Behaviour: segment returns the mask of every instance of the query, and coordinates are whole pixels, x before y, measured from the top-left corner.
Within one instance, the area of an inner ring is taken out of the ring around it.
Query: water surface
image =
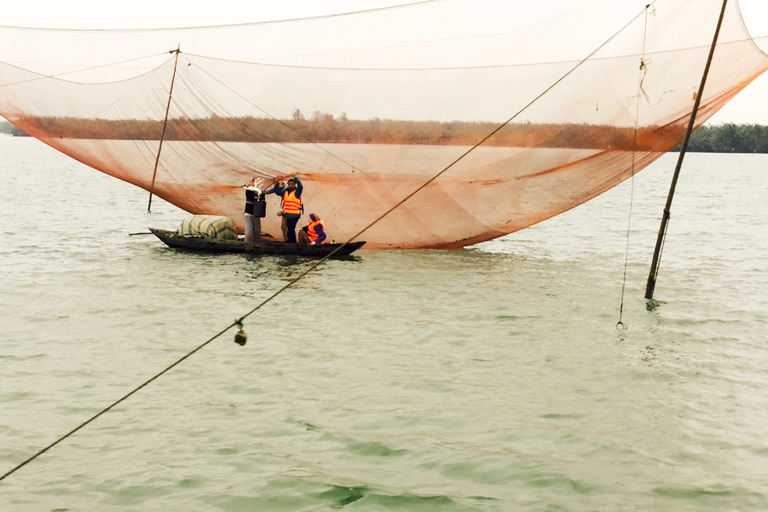
[[[592,202],[519,233],[460,251],[363,251],[356,261],[330,261],[247,319],[248,345],[237,347],[229,332],[104,416],[0,483],[2,511],[253,510],[583,511],[602,510],[767,510],[768,502],[768,382],[766,336],[768,325],[768,155],[687,155],[679,184],[655,295],[661,305],[649,311],[643,297],[653,246],[676,155],[667,155],[635,178]],[[0,266],[0,473],[8,470],[222,330],[308,267],[303,259],[177,253],[150,236],[127,236],[151,226],[174,229],[185,213],[155,198],[149,215],[146,192],[84,167],[31,139],[0,137],[2,162]],[[622,320],[628,330],[617,330],[626,256],[628,261]]]

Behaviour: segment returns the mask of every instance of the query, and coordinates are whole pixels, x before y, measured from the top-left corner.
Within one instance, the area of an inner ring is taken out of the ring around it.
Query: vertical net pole
[[[663,212],[660,229],[658,235],[650,271],[647,282],[645,297],[648,301],[652,299],[655,288],[658,271],[658,267],[662,248],[670,216],[670,209],[681,167],[689,142],[695,121],[696,116],[703,94],[705,85],[713,57],[726,9],[727,4],[727,0],[723,0],[723,4],[706,64],[687,130],[681,149],[673,177],[665,207]]]
[[[174,68],[170,87],[169,96],[162,130],[159,145],[158,152],[156,158],[150,190],[148,206],[148,212],[150,212],[153,193],[160,156],[166,131],[169,113],[172,97],[173,90],[177,68],[178,60],[180,52],[180,44],[175,51],[170,52],[175,54]]]

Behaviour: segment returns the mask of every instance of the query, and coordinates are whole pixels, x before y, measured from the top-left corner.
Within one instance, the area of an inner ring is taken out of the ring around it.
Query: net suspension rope
[[[616,37],[624,31],[646,12],[646,7],[606,40],[517,112],[435,175],[422,184],[396,204],[362,229],[330,253],[310,266],[303,272],[264,300],[252,309],[216,334],[123,396],[28,458],[0,476],[0,482],[85,427],[153,382],[204,348],[234,327],[242,328],[244,320],[270,302],[333,256],[344,247],[349,244],[447,171],[497,133],[564,80],[585,63]],[[653,5],[654,1],[647,5]]]
[[[617,330],[625,330],[628,328],[623,322],[623,315],[625,294],[628,266],[628,258],[630,246],[631,221],[634,201],[635,171],[637,143],[637,135],[639,123],[641,95],[648,97],[642,87],[649,62],[645,59],[647,36],[648,21],[650,16],[656,14],[655,7],[650,4],[646,6],[646,12],[641,55],[639,70],[638,91],[635,114],[635,120],[633,136],[633,146],[631,168],[630,186],[629,209],[627,219],[626,244],[619,314],[619,319],[616,325]]]

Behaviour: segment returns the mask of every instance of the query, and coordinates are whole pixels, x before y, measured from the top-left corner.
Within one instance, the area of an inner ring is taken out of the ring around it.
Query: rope
[[[229,330],[233,327],[240,326],[245,319],[263,307],[334,255],[342,248],[349,244],[389,214],[439,177],[494,135],[561,82],[639,18],[645,10],[636,16],[599,46],[540,94],[507,120],[438,173],[407,196],[330,253],[312,265],[302,273],[275,292],[247,313],[230,324],[224,329],[130,392],[35,454],[0,477],[1,481],[98,418],[142,389],[196,353]]]
[[[668,221],[664,226],[661,242],[659,249],[658,255],[658,261],[653,274],[654,282],[657,278],[661,263],[661,258],[665,245],[667,234],[668,228]],[[671,211],[667,210],[666,215],[667,221],[671,220]]]
[[[203,348],[237,324],[236,321],[217,334],[212,337],[204,343],[185,355],[169,366],[128,393],[67,433],[6,473],[0,476],[1,481],[69,437],[89,424],[142,389]]]
[[[630,243],[631,221],[634,200],[635,172],[637,140],[637,136],[639,121],[640,103],[641,99],[640,94],[642,93],[650,103],[650,101],[643,88],[643,84],[647,71],[647,66],[650,62],[645,59],[647,36],[648,19],[650,14],[655,14],[655,7],[650,4],[646,6],[646,13],[641,57],[640,62],[640,75],[638,89],[634,130],[633,139],[633,146],[630,183],[630,198],[627,225],[625,255],[619,317],[616,328],[620,330],[626,330],[628,327],[622,322],[628,266],[628,258]]]
[[[632,166],[630,182],[630,196],[629,209],[627,221],[625,256],[623,274],[619,315],[619,319],[615,327],[620,330],[625,330],[629,328],[622,321],[627,278],[628,264],[628,258],[630,243],[631,220],[633,207],[634,195],[635,158],[635,151],[633,148],[632,161]],[[635,131],[635,138],[636,140],[637,128],[637,122],[636,120]]]

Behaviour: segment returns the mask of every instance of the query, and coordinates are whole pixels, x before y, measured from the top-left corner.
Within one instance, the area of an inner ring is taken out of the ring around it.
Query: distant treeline
[[[317,112],[308,120],[297,110],[291,119],[244,117],[175,118],[170,120],[164,130],[163,121],[134,119],[114,120],[65,117],[35,117],[20,119],[16,122],[33,136],[80,139],[147,140],[188,141],[253,142],[262,143],[337,143],[360,144],[437,145],[473,146],[499,127],[497,123],[458,121],[449,122],[392,120],[388,119],[352,120],[343,115],[337,118]],[[655,127],[644,131],[635,138],[632,128],[570,123],[555,124],[518,123],[505,126],[485,142],[486,146],[509,147],[533,147],[631,150],[635,142],[640,150],[665,151],[680,139],[679,126]]]
[[[703,126],[692,133],[688,148],[689,152],[745,153],[768,153],[768,126],[753,124],[732,124],[731,123],[712,126]],[[679,151],[681,145],[677,145],[673,150]]]
[[[337,117],[316,112],[308,120],[297,109],[291,119],[211,117],[172,119],[166,128],[165,140],[205,140],[239,142],[408,144],[437,145],[473,145],[497,127],[495,123],[455,121],[450,122],[389,120],[385,119],[351,120],[344,115]],[[631,129],[604,125],[519,123],[506,126],[485,144],[492,146],[540,147],[632,150],[634,139],[638,149],[664,150],[670,147],[672,141],[682,138],[681,125],[646,129],[635,138]],[[23,126],[29,133],[64,138],[129,140],[159,140],[162,132],[162,121],[132,119],[117,121],[60,117],[38,117],[24,120]],[[692,134],[688,150],[693,152],[768,153],[768,126],[751,124],[747,125],[725,124],[701,127]],[[0,122],[0,133],[25,134],[7,122]]]

